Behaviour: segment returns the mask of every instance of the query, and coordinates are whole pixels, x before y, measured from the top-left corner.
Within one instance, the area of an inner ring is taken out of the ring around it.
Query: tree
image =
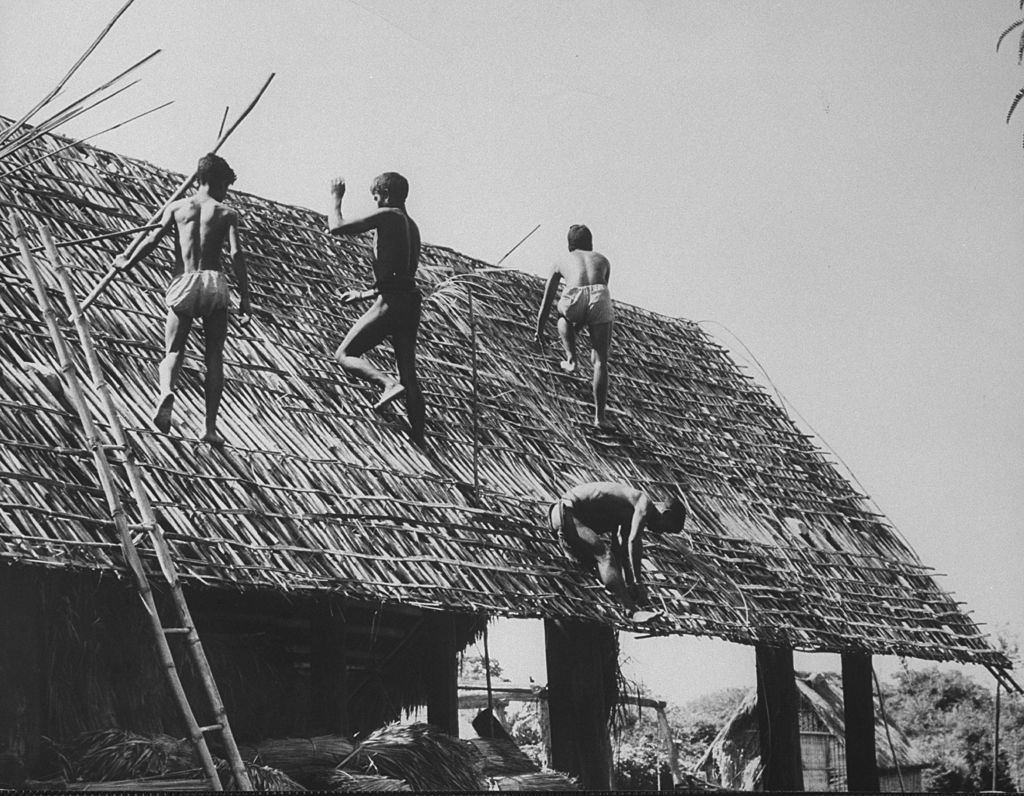
[[[992,785],[992,725],[994,701],[992,692],[960,671],[948,671],[932,666],[922,670],[905,669],[896,673],[885,689],[886,709],[890,720],[905,733],[928,763],[923,777],[925,788],[930,791],[967,791],[988,790]],[[1019,704],[1007,700],[1004,704],[1004,738],[1012,743],[1014,727],[1020,728],[1022,718]],[[1006,744],[1001,747],[997,770],[996,789],[1014,790]]]

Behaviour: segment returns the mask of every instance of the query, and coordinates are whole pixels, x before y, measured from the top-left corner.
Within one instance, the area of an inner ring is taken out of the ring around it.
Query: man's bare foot
[[[649,622],[661,615],[661,611],[644,610],[637,610],[632,613],[630,617],[631,621],[642,624]]]
[[[174,393],[168,393],[161,396],[158,402],[156,411],[153,417],[153,425],[160,431],[165,434],[170,431],[171,419],[175,398]]]
[[[608,429],[612,427],[612,424],[605,418],[601,418],[595,417],[593,424],[595,429]]]
[[[373,411],[378,412],[400,397],[405,393],[405,387],[397,382],[394,385],[384,390],[377,401],[373,406]]]
[[[576,360],[572,359],[567,359],[559,362],[559,366],[565,373],[569,374],[576,373],[578,366]]]
[[[208,429],[201,439],[201,441],[205,442],[214,447],[221,447],[225,445],[225,440],[215,429]]]

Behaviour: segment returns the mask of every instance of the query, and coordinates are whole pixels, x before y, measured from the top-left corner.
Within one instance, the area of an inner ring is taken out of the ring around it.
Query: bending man
[[[664,503],[656,504],[644,493],[624,484],[608,482],[593,482],[579,485],[569,490],[551,506],[549,518],[552,529],[557,533],[564,546],[582,567],[589,570],[595,569],[606,589],[617,597],[631,611],[634,621],[647,621],[656,614],[637,609],[648,602],[642,574],[642,536],[645,530],[655,533],[677,533],[682,531],[687,511],[682,502],[674,498]]]

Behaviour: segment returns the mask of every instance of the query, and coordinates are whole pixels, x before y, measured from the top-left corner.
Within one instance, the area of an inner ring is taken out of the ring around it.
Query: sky
[[[1017,0],[702,2],[570,0],[331,0],[135,1],[60,97],[68,102],[159,47],[163,52],[138,72],[141,83],[61,129],[84,137],[170,99],[175,105],[95,139],[94,144],[186,173],[214,143],[226,105],[233,119],[272,71],[277,75],[260,104],[221,150],[239,175],[236,189],[327,212],[329,179],[346,176],[348,213],[370,210],[369,183],[378,172],[397,169],[412,182],[408,206],[425,239],[494,262],[537,224],[542,226],[504,264],[540,275],[563,249],[568,224],[586,223],[612,266],[611,288],[616,299],[701,323],[759,382],[778,394],[796,421],[829,447],[917,551],[988,631],[1024,635],[1024,411],[1024,214],[1021,201],[1024,113],[1007,126],[1005,114],[1024,77],[1012,45],[996,54],[996,36],[1019,15]],[[0,114],[18,117],[51,89],[119,7],[123,0],[0,0]],[[687,637],[656,641],[623,638],[628,673],[665,698],[681,701],[718,687],[753,684],[753,649]],[[499,622],[492,630],[492,651],[514,679],[544,681],[542,633],[537,622]],[[800,656],[803,669],[835,668],[831,655]],[[879,669],[890,672],[899,662],[882,658]]]

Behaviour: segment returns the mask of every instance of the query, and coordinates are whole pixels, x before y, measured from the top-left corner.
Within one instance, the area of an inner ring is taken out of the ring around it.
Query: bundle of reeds
[[[465,744],[430,725],[416,723],[408,725],[393,724],[376,730],[361,743],[341,767],[363,773],[377,773],[392,778],[404,780],[415,790],[481,790],[485,784],[473,764],[474,753]]]
[[[500,738],[472,738],[467,740],[480,754],[480,758],[474,763],[483,776],[492,777],[511,776],[520,774],[537,773],[541,768],[521,750],[513,741]]]
[[[160,734],[142,735],[119,729],[109,729],[79,735],[59,749],[67,779],[94,782],[121,780],[135,780],[172,774],[179,775],[199,770],[192,748],[187,741]]]
[[[576,781],[567,775],[553,771],[538,772],[491,778],[492,788],[501,791],[576,791],[580,789]]]
[[[351,755],[356,747],[349,739],[339,735],[326,735],[310,738],[289,738],[265,740],[253,745],[239,745],[239,751],[244,761],[278,769],[306,787],[321,787],[325,778],[344,760]]]
[[[301,791],[308,790],[283,772],[275,768],[251,763],[243,763],[250,782],[255,790],[260,792]],[[217,764],[217,771],[224,789],[229,791],[239,790],[227,761],[220,760]]]
[[[335,769],[328,777],[325,783],[325,790],[340,792],[391,791],[412,791],[409,785],[403,780],[378,775],[354,774],[341,770]]]

